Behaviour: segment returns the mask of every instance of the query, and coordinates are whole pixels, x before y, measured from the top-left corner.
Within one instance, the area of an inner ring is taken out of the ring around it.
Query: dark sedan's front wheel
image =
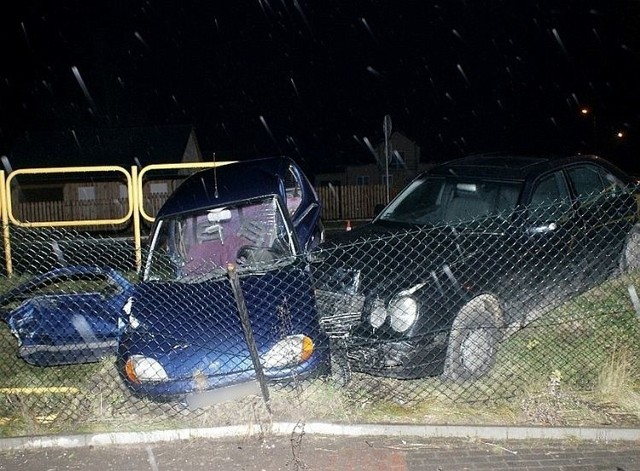
[[[623,251],[620,257],[620,272],[625,273],[640,268],[640,226],[636,225],[630,232],[625,243]]]
[[[450,334],[443,376],[447,379],[458,381],[480,377],[488,372],[494,364],[497,348],[501,335],[501,310],[497,299],[489,295],[482,295],[473,299],[462,307],[453,323]]]

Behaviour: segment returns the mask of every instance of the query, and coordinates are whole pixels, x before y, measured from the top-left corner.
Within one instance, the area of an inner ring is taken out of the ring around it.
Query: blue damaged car
[[[328,360],[328,340],[319,325],[310,271],[303,253],[320,243],[323,238],[319,201],[313,188],[299,167],[288,158],[270,158],[231,164],[197,173],[185,180],[160,209],[153,227],[141,277],[125,313],[125,327],[120,339],[117,357],[118,368],[129,388],[137,394],[158,399],[186,398],[187,402],[216,401],[211,391],[223,388],[225,395],[257,388],[255,363],[257,355],[266,380],[302,379],[323,370]],[[251,324],[250,343],[241,321],[240,309],[245,309]],[[238,289],[234,290],[230,272],[237,276]]]
[[[309,267],[304,254],[320,243],[324,236],[318,196],[300,167],[291,159],[280,157],[233,163],[196,173],[184,181],[160,208],[150,236],[138,282],[132,283],[116,271],[97,267],[79,266],[60,268],[38,276],[0,295],[2,317],[19,341],[19,355],[30,364],[45,366],[92,362],[115,354],[119,374],[134,393],[158,400],[185,400],[190,404],[205,404],[257,390],[257,370],[268,381],[301,379],[324,372],[329,357],[328,340],[320,326]],[[241,323],[241,311],[247,315]]]

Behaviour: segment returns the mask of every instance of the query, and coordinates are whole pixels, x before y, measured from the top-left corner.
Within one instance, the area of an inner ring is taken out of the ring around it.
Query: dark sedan
[[[559,303],[624,269],[638,266],[639,238],[637,205],[633,180],[607,161],[590,155],[559,158],[479,155],[437,165],[416,178],[368,224],[324,244],[315,256],[316,294],[324,327],[332,338],[333,367],[345,375],[352,371],[397,378],[414,378],[441,374],[450,379],[461,379],[481,376],[491,369],[499,340],[507,333],[523,327]]]

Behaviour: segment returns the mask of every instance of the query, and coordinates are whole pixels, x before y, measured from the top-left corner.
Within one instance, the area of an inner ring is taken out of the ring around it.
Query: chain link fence
[[[5,436],[66,432],[138,430],[150,427],[226,425],[287,420],[438,422],[476,421],[539,424],[640,424],[640,303],[637,296],[640,235],[607,224],[522,231],[511,220],[495,218],[392,234],[365,233],[344,243],[335,238],[312,252],[293,257],[251,248],[227,266],[198,267],[182,278],[172,271],[176,261],[162,260],[168,269],[139,282],[133,246],[126,240],[99,237],[69,231],[11,228],[13,273],[0,278],[0,349],[0,429]]]

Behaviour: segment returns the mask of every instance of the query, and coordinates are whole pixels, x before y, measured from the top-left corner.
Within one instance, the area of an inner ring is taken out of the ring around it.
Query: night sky
[[[5,51],[0,84],[0,153],[9,153],[14,140],[25,132],[88,128],[194,124],[204,156],[244,158],[286,153],[314,172],[338,163],[373,161],[364,140],[375,143],[383,139],[383,116],[390,114],[394,129],[419,142],[424,161],[443,160],[475,152],[509,150],[554,152],[596,152],[632,172],[640,172],[640,0],[573,1],[429,1],[261,0],[205,1],[131,0],[21,1],[17,12],[3,14],[2,47]]]

